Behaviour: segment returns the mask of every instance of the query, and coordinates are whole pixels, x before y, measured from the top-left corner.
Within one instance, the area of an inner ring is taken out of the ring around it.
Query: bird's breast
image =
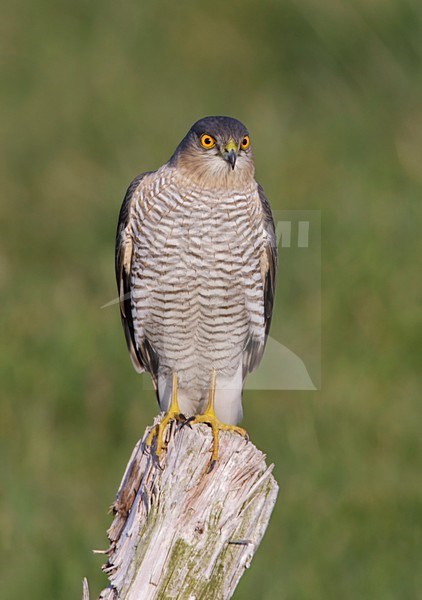
[[[263,291],[260,264],[264,240],[262,219],[256,183],[241,192],[200,190],[190,186],[182,186],[174,181],[152,181],[135,201],[132,223],[134,246],[132,261],[132,301],[135,324],[170,364],[184,356],[183,367],[188,369],[202,360],[212,362],[215,368],[233,368],[241,355],[246,340],[252,331],[261,336],[264,328]]]

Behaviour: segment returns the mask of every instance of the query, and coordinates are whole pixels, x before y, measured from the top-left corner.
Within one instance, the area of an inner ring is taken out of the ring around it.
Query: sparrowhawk
[[[244,125],[236,119],[220,116],[204,118],[196,122],[182,140],[169,160],[159,170],[144,173],[135,178],[127,190],[119,216],[116,245],[116,274],[119,293],[121,317],[132,362],[138,372],[148,371],[151,375],[160,407],[167,414],[149,438],[149,444],[157,436],[156,454],[160,454],[164,427],[170,420],[191,417],[191,421],[207,422],[213,429],[214,442],[213,459],[217,457],[218,429],[231,429],[245,433],[237,424],[242,416],[242,389],[245,378],[259,363],[263,353],[272,315],[277,259],[276,240],[271,210],[262,188],[254,179],[254,164],[249,134]]]

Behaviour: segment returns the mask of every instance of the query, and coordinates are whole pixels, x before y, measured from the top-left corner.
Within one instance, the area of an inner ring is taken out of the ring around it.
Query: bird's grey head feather
[[[249,137],[248,131],[244,125],[236,119],[223,116],[210,116],[198,120],[191,128],[176,149],[169,162],[173,166],[181,170],[191,179],[196,181],[205,187],[236,187],[252,180],[254,176],[254,167],[252,151],[250,145],[246,148],[242,148],[242,141]],[[215,143],[209,148],[203,146],[200,139],[204,136],[209,136]]]

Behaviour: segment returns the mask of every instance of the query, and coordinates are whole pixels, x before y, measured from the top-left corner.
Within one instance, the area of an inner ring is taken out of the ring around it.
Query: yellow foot
[[[228,425],[221,422],[216,418],[215,414],[206,411],[202,414],[191,417],[186,421],[186,425],[190,425],[198,423],[204,423],[210,426],[212,430],[213,439],[212,454],[209,467],[207,471],[208,473],[212,471],[218,458],[219,440],[218,431],[232,431],[237,433],[244,437],[247,441],[249,437],[245,429],[234,425]]]
[[[215,386],[216,374],[214,369],[212,373],[209,395],[207,406],[203,414],[193,416],[185,421],[186,426],[198,423],[204,423],[210,426],[212,430],[213,440],[212,454],[210,464],[208,468],[207,473],[212,471],[218,458],[219,439],[218,432],[219,430],[226,431],[232,431],[238,433],[248,441],[249,437],[245,429],[234,425],[225,424],[218,420],[215,414],[214,409]]]
[[[185,423],[186,419],[180,411],[177,400],[177,374],[173,374],[171,403],[169,409],[160,422],[152,428],[147,437],[145,445],[150,448],[154,439],[156,438],[155,456],[160,457],[164,445],[163,440],[166,427],[173,420],[181,423]]]

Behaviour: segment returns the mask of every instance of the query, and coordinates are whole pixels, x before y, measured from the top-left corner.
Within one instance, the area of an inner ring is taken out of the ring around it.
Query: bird
[[[262,187],[256,180],[250,133],[238,119],[224,116],[208,116],[194,123],[167,162],[157,170],[141,173],[129,185],[120,210],[116,237],[115,266],[121,317],[127,345],[134,368],[138,373],[147,372],[151,375],[159,406],[164,415],[159,423],[151,429],[146,444],[151,447],[155,439],[155,452],[158,458],[163,447],[164,429],[173,419],[183,424],[205,423],[211,427],[213,439],[211,465],[218,459],[218,431],[224,430],[234,431],[247,437],[246,431],[238,425],[242,418],[242,391],[246,376],[257,367],[263,355],[273,310],[277,264],[277,252],[274,222],[270,206]]]

